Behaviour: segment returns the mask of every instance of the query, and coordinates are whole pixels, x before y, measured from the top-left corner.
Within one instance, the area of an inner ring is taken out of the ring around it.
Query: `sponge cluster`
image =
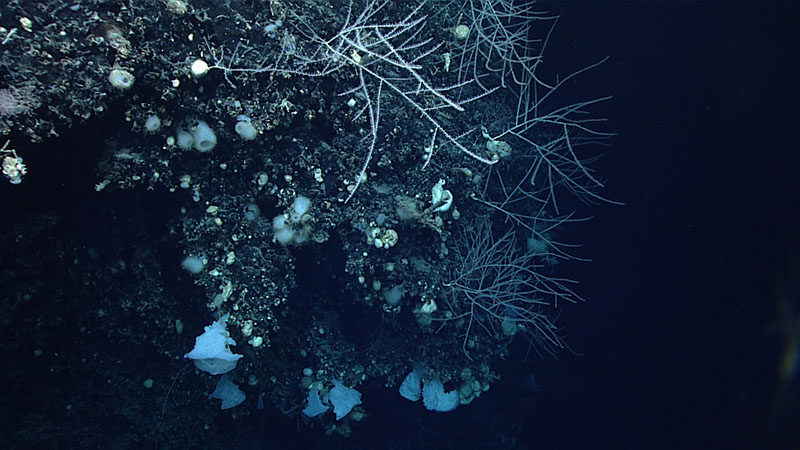
[[[311,200],[303,196],[298,196],[294,201],[292,205],[287,212],[274,218],[273,223],[274,239],[283,245],[288,245],[293,244],[297,245],[305,243],[308,239],[311,232],[311,228],[310,224],[312,217],[309,212],[311,207]]]
[[[204,121],[198,121],[189,131],[183,130],[178,130],[176,140],[178,147],[184,150],[189,150],[193,148],[198,151],[204,153],[209,152],[217,145],[217,137],[213,129]]]
[[[455,389],[445,393],[444,386],[438,377],[423,381],[422,373],[419,369],[415,369],[406,376],[399,389],[400,395],[410,401],[415,402],[422,398],[424,407],[429,410],[440,412],[448,412],[456,409],[460,402],[459,392]]]
[[[321,400],[319,390],[316,386],[311,388],[308,396],[307,405],[303,412],[307,417],[315,417],[324,413],[329,410],[329,405],[333,405],[333,410],[337,421],[346,416],[356,406],[361,404],[361,393],[355,389],[346,386],[337,380],[333,380],[334,387]]]

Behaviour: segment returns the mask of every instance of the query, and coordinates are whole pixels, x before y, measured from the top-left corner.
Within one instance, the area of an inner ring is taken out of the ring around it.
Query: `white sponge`
[[[187,353],[184,357],[193,360],[196,367],[213,375],[227,373],[235,368],[239,359],[244,355],[233,354],[228,345],[236,345],[235,341],[231,338],[226,328],[226,323],[228,316],[227,314],[210,325],[205,327],[205,332],[196,338],[195,346],[191,352]]]
[[[413,402],[415,402],[419,400],[421,396],[421,385],[422,381],[420,371],[414,370],[408,374],[403,381],[399,389],[399,392],[401,396]]]
[[[222,375],[219,380],[214,391],[210,395],[210,397],[222,400],[221,409],[224,410],[232,408],[242,403],[246,398],[245,393],[241,391],[237,385],[231,381],[228,375]]]
[[[273,228],[275,240],[279,242],[283,245],[287,245],[293,242],[295,237],[295,233],[284,215],[278,215],[273,220]]]
[[[310,210],[311,202],[307,197],[299,196],[295,198],[292,207],[290,211],[290,220],[294,223],[298,223],[302,220],[304,215]]]
[[[445,394],[443,385],[438,378],[429,381],[424,384],[422,395],[424,406],[429,410],[441,412],[446,412],[454,410],[459,405],[459,395],[457,390],[453,390]]]
[[[331,389],[327,397],[332,405],[337,421],[345,416],[351,411],[354,406],[361,404],[361,393],[354,389],[345,386],[338,381],[334,379],[334,388]]]

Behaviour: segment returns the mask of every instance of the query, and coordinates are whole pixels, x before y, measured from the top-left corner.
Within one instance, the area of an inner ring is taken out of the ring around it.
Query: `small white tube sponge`
[[[135,81],[134,75],[130,72],[126,70],[122,69],[113,69],[110,73],[108,79],[112,86],[117,89],[122,90],[127,90],[131,88]]]
[[[196,338],[195,346],[191,352],[187,353],[184,357],[193,360],[196,367],[213,375],[223,374],[229,372],[235,368],[239,359],[244,355],[233,354],[228,345],[236,345],[226,328],[226,322],[229,315],[226,314],[210,325],[205,327],[205,332]]]
[[[209,127],[207,123],[203,121],[199,121],[193,129],[192,132],[193,141],[195,149],[201,152],[209,152],[217,145],[217,138],[213,130]]]

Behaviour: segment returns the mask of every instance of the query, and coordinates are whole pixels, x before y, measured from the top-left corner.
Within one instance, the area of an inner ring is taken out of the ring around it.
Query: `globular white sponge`
[[[193,274],[198,274],[203,270],[205,266],[205,262],[203,258],[198,256],[190,255],[185,258],[181,263],[181,267]]]
[[[201,59],[197,59],[191,64],[190,69],[192,73],[195,77],[201,77],[205,75],[210,69],[208,63]]]
[[[210,325],[205,327],[205,332],[196,338],[195,347],[183,357],[193,360],[196,367],[213,375],[223,374],[229,372],[235,368],[239,359],[244,355],[233,354],[228,345],[236,345],[226,328],[226,322],[229,315],[227,314]]]
[[[247,120],[239,120],[235,125],[235,132],[243,139],[247,141],[254,140],[258,135],[258,131],[251,121]]]

